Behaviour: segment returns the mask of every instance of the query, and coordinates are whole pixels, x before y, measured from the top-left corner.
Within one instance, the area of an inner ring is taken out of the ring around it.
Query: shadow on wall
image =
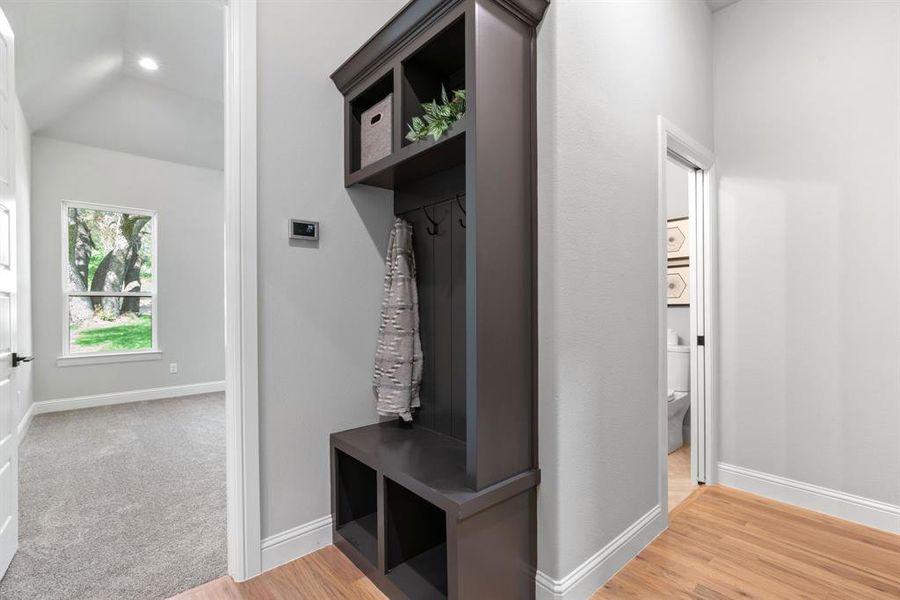
[[[391,191],[365,186],[346,189],[347,194],[379,255],[386,260],[387,248],[393,216],[393,195]],[[308,240],[288,238],[288,245],[294,248],[319,250],[320,246],[320,240]],[[323,235],[328,235],[328,228],[325,224],[325,231]]]
[[[388,242],[393,215],[393,192],[369,186],[356,186],[346,190],[349,198],[367,231],[369,236],[382,258],[386,259]],[[389,215],[386,222],[385,215]]]

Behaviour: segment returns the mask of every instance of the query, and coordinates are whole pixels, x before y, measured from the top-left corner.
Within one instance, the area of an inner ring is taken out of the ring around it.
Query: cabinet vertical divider
[[[386,552],[386,522],[385,499],[385,479],[380,470],[377,474],[377,568],[379,573],[383,575],[387,573]]]
[[[404,136],[404,129],[405,125],[403,121],[404,107],[403,90],[402,81],[404,76],[403,71],[403,65],[399,60],[395,60],[392,64],[394,77],[393,86],[393,113],[392,136],[392,149],[395,154],[401,149]]]
[[[446,515],[447,539],[447,553],[448,559],[447,576],[448,598],[456,599],[461,598],[458,585],[459,577],[459,563],[455,558],[458,554],[458,548],[457,537],[458,531],[456,525],[456,517],[449,513]]]

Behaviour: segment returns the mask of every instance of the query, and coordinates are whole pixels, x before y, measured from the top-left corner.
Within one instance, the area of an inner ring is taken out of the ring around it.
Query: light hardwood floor
[[[672,599],[856,600],[900,598],[900,537],[720,486],[706,486],[696,490],[670,514],[670,528],[646,548],[591,599],[613,598]],[[223,578],[180,595],[177,600],[382,600],[384,596],[335,547],[326,548],[238,585],[229,578]]]
[[[258,577],[237,584],[229,577],[224,577],[179,595],[172,600],[327,600],[385,600],[385,596],[339,551],[333,545],[266,572]]]
[[[674,452],[668,455],[668,507],[670,512],[694,492],[698,488],[698,484],[691,479],[690,467],[691,457],[691,447],[686,444]]]
[[[720,486],[705,486],[677,508],[671,516],[670,527],[593,596],[592,600],[611,598],[682,598],[862,600],[900,598],[900,536],[894,535]]]

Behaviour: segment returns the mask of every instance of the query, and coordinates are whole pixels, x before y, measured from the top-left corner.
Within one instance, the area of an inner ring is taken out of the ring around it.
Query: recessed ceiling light
[[[150,57],[142,57],[138,62],[139,66],[146,70],[151,71],[155,71],[159,69],[159,65],[156,60]]]

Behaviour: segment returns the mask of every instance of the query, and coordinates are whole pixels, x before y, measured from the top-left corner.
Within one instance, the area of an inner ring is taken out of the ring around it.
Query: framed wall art
[[[690,254],[689,233],[689,217],[680,217],[667,220],[666,240],[667,246],[667,257],[669,260],[682,259],[688,259]]]
[[[667,300],[668,306],[686,306],[690,305],[689,271],[689,265],[685,262],[678,264],[669,264],[667,271]]]

